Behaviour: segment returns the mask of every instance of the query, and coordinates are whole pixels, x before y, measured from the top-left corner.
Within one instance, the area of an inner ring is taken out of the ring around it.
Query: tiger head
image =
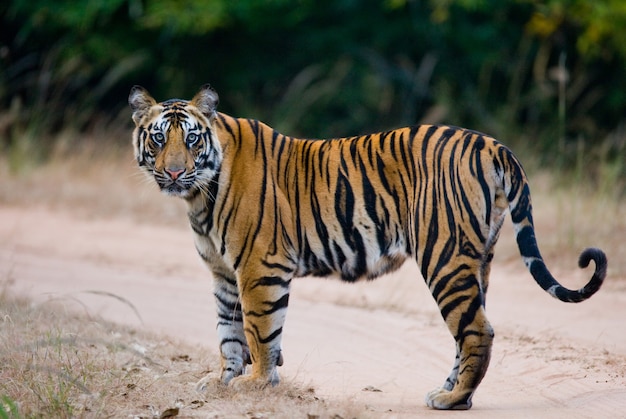
[[[191,101],[174,99],[159,103],[142,86],[134,86],[130,91],[129,102],[132,112],[132,118],[136,127],[133,132],[133,142],[135,157],[139,166],[151,177],[155,180],[162,192],[170,195],[186,198],[194,197],[197,192],[203,192],[218,173],[222,159],[222,151],[214,125],[217,114],[218,94],[208,85],[204,85]]]

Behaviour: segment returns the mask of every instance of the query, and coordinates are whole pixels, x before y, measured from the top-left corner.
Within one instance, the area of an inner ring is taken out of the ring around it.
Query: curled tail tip
[[[595,266],[595,270],[590,280],[581,288],[577,290],[571,290],[564,287],[557,281],[545,270],[544,275],[537,275],[536,280],[549,294],[561,301],[571,303],[578,303],[587,300],[599,290],[606,276],[608,263],[607,258],[604,252],[597,248],[586,248],[580,255],[578,264],[580,268],[584,268],[588,267],[590,262],[594,260]],[[539,265],[545,269],[545,265]],[[542,271],[538,269],[538,274]]]
[[[606,270],[608,263],[606,255],[601,249],[597,248],[586,248],[580,255],[578,264],[580,268],[586,268],[593,259],[596,265],[596,273],[601,270],[604,277],[606,274]]]
[[[592,277],[586,285],[580,290],[584,300],[587,299],[597,292],[601,286],[607,274],[608,261],[605,252],[598,248],[586,248],[580,255],[578,263],[580,268],[584,268],[588,267],[589,263],[593,260],[595,264],[595,269]]]

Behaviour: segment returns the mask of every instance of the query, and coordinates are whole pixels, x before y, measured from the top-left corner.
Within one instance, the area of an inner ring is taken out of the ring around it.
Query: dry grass
[[[0,418],[41,417],[114,417],[159,418],[176,416],[214,418],[315,417],[347,417],[350,406],[334,407],[317,397],[312,388],[287,382],[275,388],[245,393],[237,393],[217,383],[201,394],[195,390],[195,383],[208,371],[207,367],[219,365],[216,356],[205,357],[207,350],[106,322],[101,319],[69,313],[60,301],[35,305],[26,300],[12,297],[4,294],[0,298]]]
[[[80,149],[59,152],[56,157],[38,166],[24,165],[17,169],[0,154],[0,175],[4,181],[0,183],[0,205],[41,207],[57,211],[68,212],[78,217],[91,218],[130,218],[139,222],[158,220],[161,224],[187,226],[184,201],[175,199],[167,199],[159,193],[156,184],[139,171],[134,160],[130,143],[130,133],[128,133],[129,144],[127,148],[108,147],[95,140],[86,140]]]

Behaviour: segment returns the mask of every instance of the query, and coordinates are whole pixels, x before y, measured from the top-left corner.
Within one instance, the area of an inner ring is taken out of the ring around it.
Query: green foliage
[[[16,403],[9,397],[5,395],[0,396],[0,419],[19,419],[20,417],[18,408]]]
[[[626,43],[626,3],[620,0],[432,0],[425,2],[402,0],[347,0],[325,1],[303,0],[119,0],[105,1],[83,0],[14,0],[0,9],[0,147],[11,147],[25,135],[45,141],[68,127],[83,132],[105,124],[129,124],[125,98],[131,85],[142,84],[158,98],[189,97],[203,84],[209,82],[221,93],[221,110],[237,115],[262,119],[288,134],[321,137],[350,135],[421,122],[449,123],[484,130],[508,142],[526,142],[529,149],[544,152],[549,162],[556,154],[564,165],[576,166],[580,140],[588,150],[623,132],[626,103]]]
[[[553,35],[565,22],[576,26],[580,29],[576,39],[575,45],[579,52],[589,59],[596,59],[599,55],[616,53],[623,56],[626,52],[626,46],[623,41],[626,30],[626,3],[620,0],[607,0],[590,2],[585,0],[551,0],[547,1],[530,1],[538,6],[527,26],[530,31],[544,37]]]
[[[160,0],[155,0],[150,2],[146,2],[144,13],[139,13],[139,7],[137,10],[138,19],[141,26],[152,29],[161,30],[162,29],[174,34],[187,35],[201,35],[212,31],[227,24],[229,17],[227,7],[227,3],[221,0],[190,0],[182,1]],[[140,1],[135,2],[140,5]]]

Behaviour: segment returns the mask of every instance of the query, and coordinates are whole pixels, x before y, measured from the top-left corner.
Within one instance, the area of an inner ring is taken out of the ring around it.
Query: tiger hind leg
[[[469,272],[465,269],[461,269],[452,274],[455,278],[449,276],[431,281],[431,289],[441,311],[443,317],[456,342],[457,353],[453,369],[443,386],[428,393],[426,397],[426,403],[430,408],[464,410],[472,407],[472,395],[483,378],[488,366],[494,334],[485,314],[483,293],[477,278],[478,269]],[[443,286],[438,286],[442,280]]]
[[[455,384],[457,380],[460,363],[460,354],[457,349],[454,365],[450,374],[442,386],[441,389],[447,390],[449,391],[453,389]]]

